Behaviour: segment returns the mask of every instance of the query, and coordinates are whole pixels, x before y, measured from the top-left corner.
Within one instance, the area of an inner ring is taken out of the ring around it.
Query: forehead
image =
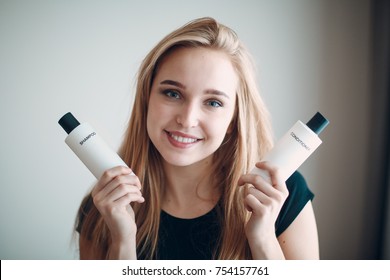
[[[228,55],[221,51],[200,47],[183,48],[185,47],[173,50],[166,55],[159,64],[155,78],[156,83],[166,79],[175,80],[189,87],[198,87],[213,88],[217,90],[223,91],[229,94],[235,94],[238,82],[238,77],[231,61]]]

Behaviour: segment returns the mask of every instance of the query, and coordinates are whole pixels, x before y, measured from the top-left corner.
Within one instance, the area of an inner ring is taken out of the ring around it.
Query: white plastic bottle
[[[80,124],[78,120],[68,111],[58,122],[69,135],[66,137],[65,142],[98,180],[101,177],[105,170],[118,166],[127,166],[125,162],[120,158],[118,154],[109,147],[106,143],[88,123],[84,123]]]
[[[293,127],[278,141],[274,147],[261,161],[268,161],[279,168],[283,179],[287,180],[298,168],[318,147],[322,142],[318,135],[330,122],[318,112],[309,120],[306,125],[300,121],[297,121]],[[269,173],[255,167],[250,173],[260,175],[267,180],[270,181]]]

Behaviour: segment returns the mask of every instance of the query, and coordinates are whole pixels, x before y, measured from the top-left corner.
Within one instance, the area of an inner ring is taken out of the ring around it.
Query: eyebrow
[[[164,85],[172,85],[180,88],[185,89],[185,86],[179,82],[171,80],[165,80],[163,81],[159,84]]]
[[[162,85],[172,85],[182,89],[183,89],[187,88],[181,83],[176,81],[170,80],[165,80],[159,83]],[[218,90],[212,89],[208,89],[204,92],[207,94],[210,94],[219,96],[223,96],[227,98],[228,99],[230,99],[230,97],[224,92]]]

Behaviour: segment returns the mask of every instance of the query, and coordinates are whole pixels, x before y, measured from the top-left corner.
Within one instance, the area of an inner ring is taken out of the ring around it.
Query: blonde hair
[[[258,91],[253,63],[249,53],[239,40],[235,32],[211,18],[201,18],[192,21],[174,31],[161,40],[149,53],[143,61],[139,69],[134,103],[125,137],[119,152],[121,156],[139,178],[143,188],[144,203],[132,205],[136,214],[137,228],[137,253],[152,259],[157,249],[161,206],[161,187],[165,179],[162,169],[162,158],[150,140],[147,131],[146,122],[149,97],[154,76],[158,69],[159,63],[168,53],[179,47],[203,47],[224,52],[231,60],[239,79],[239,85],[237,91],[236,108],[231,127],[231,133],[226,134],[224,141],[214,155],[214,173],[218,179],[222,194],[220,201],[222,232],[215,258],[222,259],[246,259],[251,258],[249,247],[245,236],[244,227],[249,215],[243,204],[243,194],[237,186],[238,179],[242,174],[247,173],[272,145],[272,136],[268,113]],[[109,230],[93,204],[91,210],[86,214],[81,231],[102,253],[102,258],[106,257],[110,242]]]

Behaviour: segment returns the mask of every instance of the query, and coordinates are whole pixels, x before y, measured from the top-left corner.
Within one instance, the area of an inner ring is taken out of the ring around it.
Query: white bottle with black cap
[[[87,123],[80,124],[78,120],[68,111],[58,122],[68,134],[65,140],[66,143],[98,180],[106,170],[118,166],[127,166],[125,162],[119,157],[117,153],[112,150],[91,126]]]
[[[298,120],[293,127],[278,141],[271,151],[270,150],[262,160],[263,161],[267,161],[278,167],[283,179],[287,180],[298,168],[318,147],[322,142],[318,136],[329,123],[329,121],[318,112],[305,124]],[[255,167],[250,173],[260,175],[270,182],[270,177],[268,172]]]

